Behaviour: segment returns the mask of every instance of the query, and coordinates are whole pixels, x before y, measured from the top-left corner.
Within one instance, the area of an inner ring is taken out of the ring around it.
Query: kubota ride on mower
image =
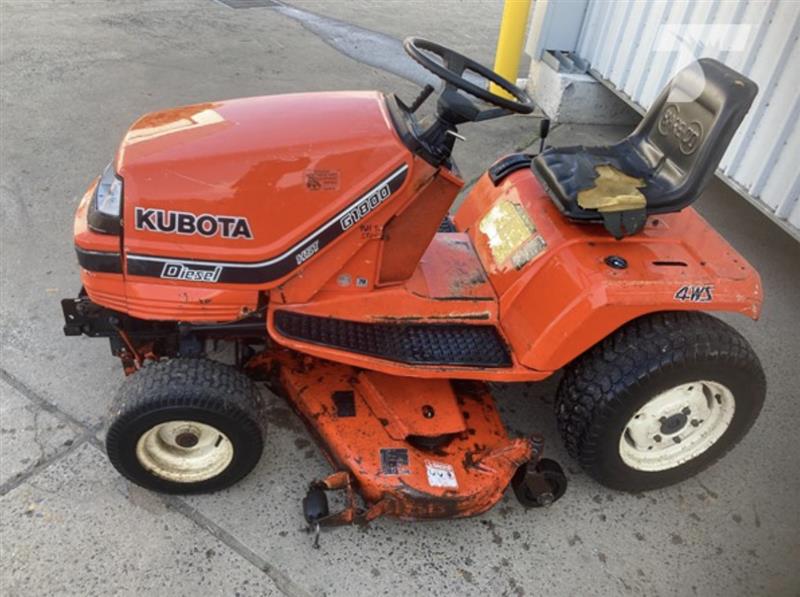
[[[170,493],[211,491],[231,485],[249,472],[261,456],[265,424],[255,380],[284,396],[305,422],[334,468],[329,478],[311,481],[302,509],[312,527],[369,521],[383,514],[409,519],[471,516],[489,510],[510,486],[525,507],[548,505],[563,495],[567,480],[558,464],[544,458],[541,437],[508,437],[486,383],[539,381],[564,370],[555,401],[557,424],[570,454],[599,482],[622,491],[640,491],[681,481],[712,463],[744,436],[765,401],[765,379],[756,355],[742,336],[706,311],[730,311],[757,318],[763,298],[758,273],[689,206],[701,195],[757,92],[755,84],[715,60],[703,59],[676,75],[629,138],[611,146],[558,148],[503,157],[483,174],[452,217],[447,214],[463,184],[451,154],[459,125],[533,111],[530,96],[480,64],[435,43],[411,37],[404,46],[412,58],[444,81],[432,116],[420,120],[414,113],[435,90],[429,85],[409,107],[395,96],[374,92],[307,93],[212,102],[147,114],[130,127],[113,161],[82,197],[73,229],[83,288],[78,298],[63,300],[66,335],[107,336],[128,377],[117,395],[106,443],[110,460],[123,476],[144,487]],[[230,342],[233,365],[209,359],[208,346]],[[467,71],[494,83],[514,97],[501,96],[465,77]],[[330,512],[326,491],[345,491],[344,509]]]

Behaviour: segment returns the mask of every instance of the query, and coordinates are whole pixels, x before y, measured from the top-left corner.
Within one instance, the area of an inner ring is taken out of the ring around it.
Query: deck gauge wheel
[[[567,479],[561,466],[555,461],[544,458],[538,461],[535,465],[527,464],[520,467],[515,474],[511,481],[512,488],[519,502],[527,508],[544,507],[549,506],[563,496],[567,487]]]

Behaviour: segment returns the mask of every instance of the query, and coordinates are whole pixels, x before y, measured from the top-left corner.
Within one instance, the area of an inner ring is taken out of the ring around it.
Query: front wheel
[[[741,440],[755,420],[764,402],[766,388],[764,375],[757,356],[744,338],[724,322],[700,312],[673,312],[650,315],[629,323],[580,357],[568,367],[557,394],[555,407],[560,432],[568,450],[592,477],[611,488],[634,492],[671,485],[692,476],[717,460]]]
[[[231,485],[246,475],[258,463],[263,447],[263,424],[260,416],[260,397],[254,383],[243,374],[224,364],[202,359],[174,359],[149,365],[125,380],[115,400],[113,420],[106,437],[107,452],[114,467],[126,478],[146,488],[167,493],[191,493],[217,490]]]

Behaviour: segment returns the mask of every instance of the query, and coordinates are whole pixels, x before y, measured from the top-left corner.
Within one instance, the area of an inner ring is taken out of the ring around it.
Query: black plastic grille
[[[289,338],[408,364],[486,367],[509,367],[511,363],[508,351],[496,328],[488,325],[367,323],[305,315],[284,311],[276,311],[274,318],[274,324],[279,333]]]

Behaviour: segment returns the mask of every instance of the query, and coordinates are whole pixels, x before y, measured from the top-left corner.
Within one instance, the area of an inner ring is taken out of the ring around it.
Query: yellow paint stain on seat
[[[629,176],[609,165],[596,166],[597,176],[594,187],[579,192],[577,198],[578,205],[585,209],[595,209],[601,212],[612,212],[644,208],[646,204],[646,198],[638,189],[646,185],[642,179]]]

